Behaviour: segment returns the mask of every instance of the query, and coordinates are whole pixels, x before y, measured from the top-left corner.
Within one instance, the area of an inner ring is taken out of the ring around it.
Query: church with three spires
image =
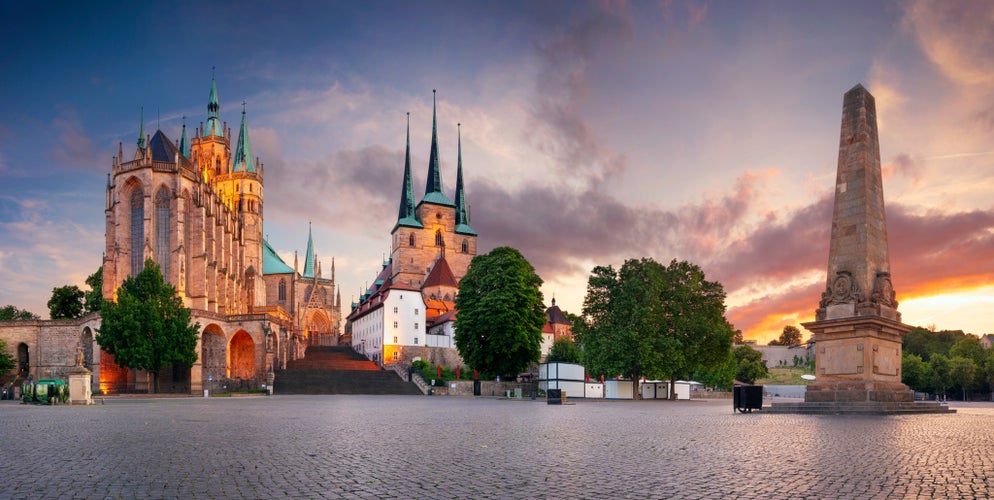
[[[461,132],[457,140],[457,172],[454,201],[445,194],[442,183],[437,128],[437,108],[433,97],[432,134],[425,191],[420,201],[416,202],[412,181],[410,142],[410,117],[408,113],[406,154],[398,217],[391,231],[391,253],[372,283],[353,304],[346,325],[353,348],[378,364],[409,363],[419,358],[450,366],[462,364],[455,349],[453,322],[457,313],[455,303],[459,282],[477,251],[477,234],[470,224],[470,215],[463,183]]]
[[[162,370],[159,387],[181,392],[206,388],[212,383],[230,388],[255,387],[272,380],[272,373],[285,367],[288,361],[302,357],[307,346],[316,344],[335,345],[339,340],[341,317],[341,295],[335,281],[334,259],[329,273],[322,272],[309,229],[302,273],[295,253],[293,267],[284,262],[263,235],[265,165],[252,155],[244,104],[236,146],[231,148],[232,132],[221,119],[216,80],[212,77],[206,120],[189,135],[184,121],[180,139],[172,142],[161,129],[147,136],[141,123],[135,152],[126,160],[122,144],[114,159],[106,190],[106,246],[103,264],[103,296],[112,301],[123,280],[140,272],[147,258],[155,261],[168,282],[172,284],[202,330],[197,348],[198,358],[192,369]],[[96,348],[87,350],[88,363],[102,391],[129,390],[145,381],[142,373],[116,365],[112,356]]]

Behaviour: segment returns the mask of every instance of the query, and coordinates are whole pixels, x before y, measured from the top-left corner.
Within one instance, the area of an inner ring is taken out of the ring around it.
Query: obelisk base
[[[816,351],[816,381],[808,386],[805,396],[805,402],[910,402],[914,400],[913,393],[901,381],[901,368],[902,336],[910,331],[912,327],[891,319],[873,315],[869,316],[856,316],[805,323],[804,327],[813,332]]]

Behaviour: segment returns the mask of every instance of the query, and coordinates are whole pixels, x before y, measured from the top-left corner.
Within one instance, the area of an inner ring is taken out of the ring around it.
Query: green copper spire
[[[314,277],[315,257],[313,247],[311,226],[309,222],[308,239],[304,266],[303,277]]]
[[[237,145],[234,158],[233,171],[256,172],[254,162],[251,154],[249,137],[248,135],[246,117],[245,104],[243,101],[243,111]]]
[[[191,146],[187,136],[185,121],[185,115],[183,119],[182,133],[179,145],[180,152],[182,156],[188,159],[190,158],[191,150]]]
[[[461,150],[461,124],[457,124],[458,136],[458,151],[457,174],[457,181],[455,198],[456,210],[456,221],[455,232],[460,234],[477,235],[477,233],[471,228],[467,208],[463,183],[462,159]]]
[[[422,224],[417,218],[414,199],[411,172],[410,133],[410,114],[408,111],[407,116],[407,140],[402,192],[397,223],[394,229],[400,226],[423,228]]]
[[[433,113],[432,136],[428,169],[428,174],[424,198],[422,202],[427,202],[442,205],[453,206],[453,202],[444,195],[442,186],[439,162],[438,142],[437,133],[437,116],[435,95],[436,91],[433,88]]]
[[[145,149],[145,135],[143,127],[144,122],[143,115],[143,107],[141,107],[141,116],[140,129],[137,142],[138,149],[143,150]]]
[[[219,105],[215,77],[212,70],[212,81],[208,105],[208,116],[207,125],[204,130],[205,136],[224,136],[223,126],[220,121],[219,114]]]

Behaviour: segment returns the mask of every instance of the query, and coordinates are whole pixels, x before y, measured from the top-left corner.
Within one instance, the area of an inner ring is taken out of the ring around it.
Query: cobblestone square
[[[987,497],[994,488],[994,435],[990,431],[994,408],[991,404],[960,404],[953,415],[861,416],[818,416],[733,413],[730,401],[578,401],[572,406],[549,406],[542,401],[420,396],[276,396],[244,398],[110,399],[103,405],[42,407],[4,401],[0,408],[3,429],[0,456],[8,471],[0,485],[0,498],[777,498]]]

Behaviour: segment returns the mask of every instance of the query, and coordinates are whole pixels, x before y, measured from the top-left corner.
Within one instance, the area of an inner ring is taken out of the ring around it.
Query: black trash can
[[[763,385],[740,385],[733,388],[733,409],[743,413],[752,412],[752,410],[761,410],[763,401]]]
[[[547,389],[547,404],[552,405],[562,405],[562,389]]]

